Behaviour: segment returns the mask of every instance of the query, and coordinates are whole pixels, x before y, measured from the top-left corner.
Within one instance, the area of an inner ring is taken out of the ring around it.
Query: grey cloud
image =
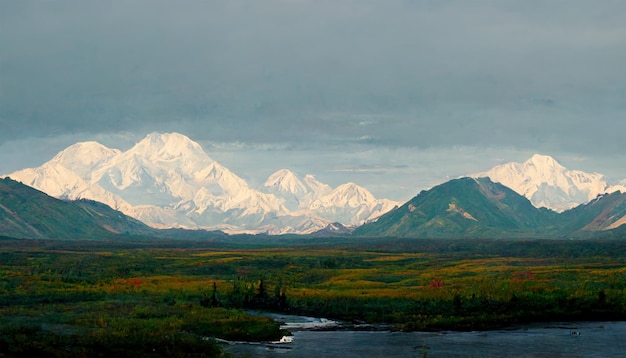
[[[199,140],[283,143],[290,145],[339,145],[344,141],[358,141],[369,145],[429,147],[503,145],[547,151],[556,150],[616,151],[621,147],[626,99],[626,5],[619,1],[408,1],[343,0],[299,1],[82,1],[2,1],[0,23],[0,142],[25,135],[52,136],[69,133],[181,131]],[[327,120],[339,113],[342,120]]]

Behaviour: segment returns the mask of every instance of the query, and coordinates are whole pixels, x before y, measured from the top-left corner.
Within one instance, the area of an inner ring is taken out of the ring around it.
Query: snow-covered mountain
[[[96,200],[104,203],[115,209],[125,212],[130,211],[132,206],[122,198],[106,190],[97,184],[90,183],[92,170],[105,163],[114,156],[119,155],[120,151],[108,148],[96,142],[85,142],[72,145],[59,153],[52,159],[39,167],[20,170],[9,175],[12,179],[20,181],[24,184],[33,187],[46,193],[51,196],[63,199],[75,200],[83,198]]]
[[[287,207],[292,210],[302,210],[314,213],[320,217],[329,220],[352,226],[359,225],[376,218],[399,205],[400,203],[386,199],[376,199],[370,192],[354,183],[347,183],[333,189],[328,185],[320,182],[310,174],[301,179],[294,173],[286,169],[281,169],[270,176],[264,185],[265,191],[273,193],[286,199]]]
[[[556,161],[552,156],[536,154],[523,163],[512,162],[497,166],[485,172],[470,175],[474,177],[488,177],[495,182],[499,182],[526,197],[537,207],[546,207],[559,212],[567,210],[596,198],[600,194],[618,191],[626,192],[626,186],[618,184],[610,184],[602,174],[596,173],[588,173],[578,170],[569,170]]]
[[[284,169],[271,175],[261,190],[251,188],[246,181],[209,157],[198,144],[182,134],[174,133],[159,134],[154,132],[126,151],[108,148],[96,142],[77,143],[65,149],[40,167],[21,170],[7,176],[59,198],[74,199],[84,198],[99,201],[155,227],[177,227],[219,229],[229,232],[307,233],[317,231],[336,221],[352,225],[382,214],[382,210],[393,207],[393,202],[375,199],[370,193],[360,187],[337,197],[336,203],[330,198],[324,199],[323,204],[312,204],[338,190],[316,180],[311,174],[301,179],[291,171]]]
[[[389,211],[400,204],[387,199],[377,199],[367,190],[353,183],[346,183],[333,190],[328,194],[319,198],[310,204],[310,209],[325,218],[335,218],[335,221],[352,225],[358,225],[374,219]]]
[[[332,192],[333,189],[328,185],[320,182],[312,175],[308,174],[302,179],[288,169],[281,169],[269,176],[261,190],[265,192],[274,194],[285,199],[285,204],[289,210],[309,210],[312,202],[317,199]]]

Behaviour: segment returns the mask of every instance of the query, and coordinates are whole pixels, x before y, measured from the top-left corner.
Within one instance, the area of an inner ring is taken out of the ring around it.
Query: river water
[[[280,344],[236,344],[224,346],[225,351],[237,356],[262,357],[313,357],[317,358],[330,357],[350,358],[355,357],[383,357],[387,358],[402,357],[547,357],[553,358],[564,357],[626,357],[626,322],[593,322],[536,324],[503,330],[472,332],[445,331],[441,332],[394,332],[386,330],[368,331],[341,329],[334,321],[305,317],[279,315],[274,317],[293,333],[292,342]]]

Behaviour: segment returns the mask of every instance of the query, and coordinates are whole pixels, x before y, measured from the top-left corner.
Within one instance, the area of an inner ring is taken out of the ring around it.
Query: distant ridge
[[[377,199],[365,189],[353,183],[333,189],[309,174],[302,179],[287,169],[280,170],[270,176],[261,189],[251,188],[245,180],[208,156],[199,144],[179,133],[151,133],[126,151],[108,148],[96,142],[77,143],[65,149],[40,167],[23,169],[7,176],[58,198],[74,200],[87,199],[98,201],[157,228],[179,228],[220,230],[232,233],[303,234],[315,232],[334,222],[354,226],[381,215],[398,204],[387,199]]]
[[[318,231],[311,234],[313,236],[320,237],[324,237],[343,236],[350,235],[355,228],[346,227],[340,223],[331,223],[326,227]]]
[[[529,199],[535,206],[549,208],[560,212],[570,209],[594,199],[597,195],[619,191],[626,192],[626,187],[619,184],[609,184],[604,176],[598,173],[588,173],[578,170],[570,170],[566,168],[551,156],[536,154],[523,163],[511,162],[497,166],[485,172],[469,175],[473,177],[489,177],[492,181],[501,183]]]

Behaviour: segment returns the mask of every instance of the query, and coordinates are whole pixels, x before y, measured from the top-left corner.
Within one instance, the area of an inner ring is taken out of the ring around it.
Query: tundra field
[[[626,318],[626,243],[616,240],[593,240],[577,241],[547,240],[511,241],[468,239],[440,240],[346,239],[284,239],[281,247],[271,240],[263,245],[242,241],[237,244],[193,241],[127,242],[13,240],[7,238],[0,241],[0,357],[38,353],[54,356],[128,355],[147,354],[159,356],[220,356],[221,348],[210,337],[230,340],[273,341],[285,334],[276,323],[265,317],[251,314],[250,309],[339,319],[347,324],[384,323],[397,330],[470,330],[499,328],[526,322],[586,320],[622,320]]]

